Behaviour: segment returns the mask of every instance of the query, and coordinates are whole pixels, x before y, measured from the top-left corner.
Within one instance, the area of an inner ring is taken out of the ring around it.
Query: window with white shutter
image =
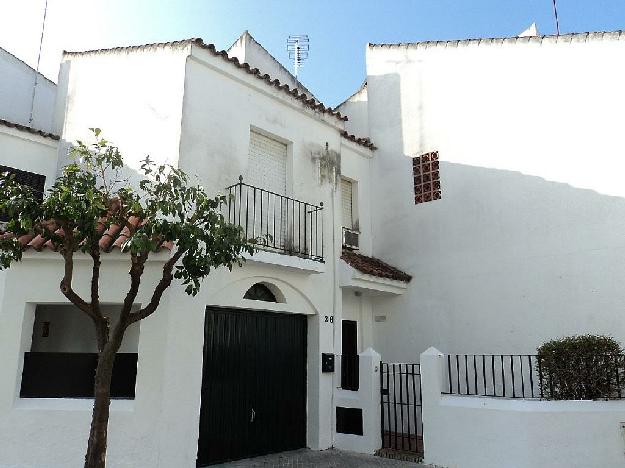
[[[248,164],[244,180],[248,184],[283,195],[286,195],[287,151],[287,145],[281,142],[254,131],[250,132],[250,143],[248,157]]]
[[[286,197],[287,189],[287,145],[277,140],[252,130],[250,134],[250,143],[248,153],[248,163],[243,180],[247,186],[244,194],[246,219],[246,235],[250,238],[259,238],[273,247],[280,248],[292,248],[298,234],[295,230],[296,221],[293,201]]]
[[[349,229],[353,229],[353,185],[351,181],[345,179],[341,179],[341,190],[342,212],[342,226]]]

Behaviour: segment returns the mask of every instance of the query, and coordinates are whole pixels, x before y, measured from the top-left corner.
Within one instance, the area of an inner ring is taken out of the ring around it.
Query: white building
[[[379,422],[361,436],[334,431],[345,422],[335,408],[354,407],[360,420],[377,420],[378,402],[358,391],[341,389],[341,372],[322,371],[322,353],[355,355],[372,345],[372,296],[403,294],[409,277],[371,259],[370,166],[374,153],[371,142],[345,134],[343,116],[272,76],[287,73],[247,34],[243,35],[245,50],[237,50],[252,66],[197,40],[65,54],[60,69],[54,126],[60,137],[59,166],[65,161],[69,143],[88,136],[88,127],[100,127],[121,149],[132,171],[148,153],[154,161],[174,164],[197,177],[209,192],[234,193],[239,216],[231,218],[251,232],[270,230],[275,246],[250,258],[243,268],[213,273],[194,299],[185,295],[181,287],[172,286],[156,314],[131,333],[123,351],[122,373],[137,362],[136,378],[116,393],[126,399],[112,402],[110,466],[154,467],[193,466],[197,459],[202,463],[300,447],[325,448],[335,445],[372,452],[379,444]],[[40,382],[51,368],[71,369],[68,359],[88,367],[93,358],[94,342],[88,338],[78,343],[67,337],[76,330],[91,325],[69,307],[56,286],[61,261],[53,252],[36,252],[36,238],[22,263],[8,271],[0,308],[6,326],[2,326],[0,352],[7,359],[0,385],[0,433],[12,435],[0,438],[0,466],[58,467],[79,466],[91,413],[89,400],[76,399],[84,382],[66,386],[72,375],[63,375],[61,382]],[[102,300],[110,304],[112,316],[126,286],[125,258],[115,250],[106,256],[108,266]],[[354,267],[341,260],[343,226],[359,232],[360,253],[349,258]],[[79,289],[87,287],[89,261],[83,261],[76,277]],[[166,253],[154,259],[145,283],[145,294]],[[246,336],[246,342],[228,342],[221,327]],[[371,351],[360,366],[380,361]],[[233,446],[216,442],[216,436],[239,442]],[[47,278],[40,287],[31,288],[34,277]],[[373,264],[377,275],[362,274]],[[221,380],[215,377],[215,368],[224,373]],[[142,444],[141,454],[130,448]]]
[[[374,180],[372,197],[374,253],[414,276],[406,294],[373,308],[387,320],[375,325],[375,348],[388,360],[410,360],[432,345],[451,353],[533,353],[545,340],[573,334],[594,333],[612,335],[625,345],[625,322],[621,319],[625,301],[620,281],[625,274],[623,155],[625,148],[621,134],[621,114],[625,104],[625,93],[619,84],[625,76],[625,64],[617,58],[625,51],[625,33],[618,32],[398,44],[368,44],[366,86],[338,109],[351,116],[346,126],[352,132],[369,135],[378,148],[372,169]],[[427,186],[425,170],[421,181],[413,170],[422,156],[436,151],[440,168],[436,170],[440,188]],[[428,190],[441,199],[417,204],[415,200]]]
[[[20,165],[31,148],[14,148],[0,140],[0,165],[54,177],[72,141],[88,138],[88,127],[98,127],[122,150],[131,172],[148,153],[154,161],[171,163],[196,176],[209,192],[231,192],[237,199],[231,219],[253,233],[270,231],[275,245],[254,255],[242,269],[213,272],[193,299],[173,284],[157,312],[129,334],[118,363],[120,385],[112,405],[108,459],[111,467],[187,467],[297,447],[340,448],[369,452],[381,447],[379,360],[416,363],[420,352],[433,345],[448,353],[532,353],[543,340],[573,333],[607,333],[625,342],[620,282],[625,270],[623,204],[618,157],[623,148],[619,132],[624,65],[620,61],[625,35],[617,33],[367,46],[366,84],[336,110],[324,107],[246,31],[226,53],[197,39],[65,54],[62,59],[51,128],[61,141],[11,125],[8,129],[53,142],[54,165]],[[93,365],[95,342],[75,340],[76,331],[89,325],[69,307],[57,287],[62,260],[34,240],[23,261],[4,274],[0,289],[0,373],[0,467],[55,468],[81,466],[91,414],[85,373],[59,376],[57,369]],[[127,285],[127,260],[111,245],[117,234],[107,240],[103,297],[113,315]],[[152,259],[137,306],[145,301],[167,253]],[[88,290],[89,260],[78,261],[77,289]],[[335,371],[324,368],[329,355],[338,355]]]

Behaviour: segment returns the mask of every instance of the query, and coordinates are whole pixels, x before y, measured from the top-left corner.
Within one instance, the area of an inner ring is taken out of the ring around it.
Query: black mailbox
[[[330,353],[322,353],[322,372],[325,373],[334,372],[335,370],[335,355]]]

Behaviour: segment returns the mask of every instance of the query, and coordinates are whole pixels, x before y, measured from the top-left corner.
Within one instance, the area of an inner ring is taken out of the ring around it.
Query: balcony
[[[238,183],[226,188],[230,201],[227,210],[227,218],[230,222],[239,226],[243,229],[247,238],[256,241],[259,249],[307,259],[323,263],[324,259],[322,202],[318,205],[301,201],[267,190],[243,183],[241,176]]]

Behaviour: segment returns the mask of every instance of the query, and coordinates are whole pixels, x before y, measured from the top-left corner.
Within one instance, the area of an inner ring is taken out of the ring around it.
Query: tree
[[[111,380],[115,356],[122,343],[126,329],[132,324],[148,317],[157,310],[163,294],[175,279],[182,283],[187,294],[197,295],[201,282],[214,268],[241,266],[244,252],[252,254],[255,246],[246,240],[240,228],[227,222],[222,214],[222,207],[229,201],[223,196],[209,197],[202,187],[190,184],[188,176],[180,169],[166,165],[155,165],[147,158],[141,164],[141,179],[136,189],[120,177],[124,167],[121,152],[102,137],[100,129],[93,128],[94,142],[89,144],[78,141],[71,151],[74,161],[64,167],[61,175],[42,197],[27,186],[17,183],[12,175],[0,175],[0,210],[8,219],[5,230],[8,234],[0,236],[0,269],[5,269],[21,259],[24,247],[19,241],[19,236],[35,233],[54,243],[63,261],[64,272],[60,282],[60,291],[69,301],[90,318],[95,328],[98,352],[92,419],[84,468],[105,468]],[[129,257],[129,288],[125,295],[120,291],[121,312],[118,322],[112,326],[100,307],[99,293],[100,289],[101,252],[99,242],[105,229],[111,225],[124,226],[127,237],[121,248]],[[148,256],[168,245],[171,250],[149,303],[139,310],[133,310],[132,306],[138,293]],[[88,255],[92,259],[90,297],[84,299],[73,287],[74,259],[75,255]]]

